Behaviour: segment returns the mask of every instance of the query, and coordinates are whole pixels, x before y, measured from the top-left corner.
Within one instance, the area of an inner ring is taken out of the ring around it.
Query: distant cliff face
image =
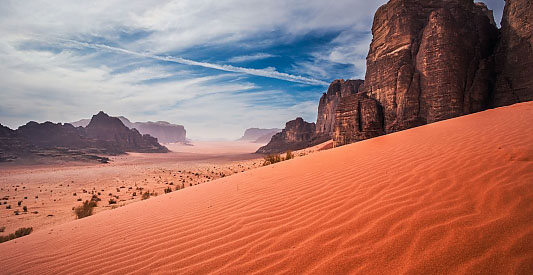
[[[373,38],[367,60],[367,69],[364,92],[381,103],[383,107],[385,132],[389,133],[482,110],[489,106],[489,98],[493,73],[491,69],[491,54],[497,40],[497,30],[484,5],[465,0],[427,0],[423,1],[407,0],[392,0],[377,10],[372,30]]]
[[[162,143],[171,143],[186,142],[186,131],[184,127],[185,126],[173,124],[164,121],[152,122],[133,122],[133,123],[126,118],[122,116],[117,118],[119,118],[128,128],[132,129],[136,129],[142,134],[147,134],[156,138]]]
[[[271,139],[271,137],[277,133],[281,132],[281,129],[274,128],[270,129],[250,128],[245,130],[244,135],[238,140],[243,141],[247,141],[260,143],[267,142]]]
[[[313,145],[315,136],[316,127],[315,123],[310,123],[306,122],[300,117],[287,123],[285,128],[281,132],[274,135],[271,140],[267,145],[260,148],[257,153],[267,154],[272,153],[277,153],[284,152],[290,150],[299,150]]]
[[[168,152],[168,149],[158,143],[157,139],[149,135],[142,135],[135,129],[130,129],[123,124],[118,118],[109,116],[103,112],[99,112],[98,114],[93,116],[89,124],[85,128],[86,136],[93,139],[111,142],[118,148],[126,152]]]
[[[164,121],[152,122],[132,122],[125,117],[119,115],[118,119],[127,127],[131,129],[137,129],[142,135],[147,134],[158,139],[158,142],[163,143],[171,143],[186,142],[186,131],[184,127],[185,126],[173,124]],[[90,119],[83,119],[78,121],[70,123],[76,127],[80,126],[85,127],[90,123]]]
[[[335,118],[338,104],[342,98],[351,95],[356,94],[363,83],[362,80],[346,80],[334,80],[330,85],[327,92],[322,95],[319,103],[317,120],[316,127],[316,134],[322,136],[333,137],[334,132]]]
[[[520,102],[533,100],[533,3],[529,0],[506,0],[501,27],[501,36],[495,56],[496,64],[497,81],[494,96],[494,106],[502,106]]]
[[[115,155],[130,152],[144,152],[149,153],[168,152],[167,148],[159,144],[156,138],[146,135],[141,135],[137,130],[127,128],[118,118],[110,117],[101,111],[91,119],[87,127],[76,127],[67,123],[63,124],[48,122],[42,123],[30,122],[20,127],[15,131],[0,125],[0,161],[11,161],[20,157],[31,159],[40,158],[57,158],[65,160],[78,160],[83,161],[92,160],[102,162],[107,162],[108,158],[97,155]]]

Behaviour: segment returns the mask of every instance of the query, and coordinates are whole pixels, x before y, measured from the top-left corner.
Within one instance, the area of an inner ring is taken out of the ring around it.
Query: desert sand
[[[260,155],[251,154],[262,144],[242,142],[194,142],[194,146],[178,144],[166,144],[173,152],[164,154],[142,153],[132,153],[111,158],[111,162],[107,164],[99,164],[83,162],[55,162],[29,165],[25,163],[0,164],[0,227],[5,227],[1,235],[12,233],[20,227],[31,227],[36,231],[77,219],[71,209],[96,195],[101,199],[95,213],[123,206],[141,199],[141,194],[146,191],[159,195],[164,194],[164,189],[185,188],[261,166],[263,162]],[[117,204],[109,204],[109,199],[113,199]],[[22,211],[25,205],[28,212]]]
[[[453,119],[392,134],[233,175],[164,195],[35,232],[28,236],[0,244],[1,274],[47,274],[60,273],[77,274],[124,273],[213,274],[287,273],[342,274],[531,274],[533,268],[533,167],[533,101]]]

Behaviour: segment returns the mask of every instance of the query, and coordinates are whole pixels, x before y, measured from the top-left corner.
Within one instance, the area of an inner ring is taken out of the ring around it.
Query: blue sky
[[[236,139],[249,127],[283,127],[285,122],[299,116],[315,122],[318,100],[332,80],[339,78],[364,78],[366,56],[371,38],[370,30],[374,11],[387,1],[345,0],[330,1],[322,0],[260,0],[204,0],[128,1],[124,0],[88,1],[55,0],[15,1],[0,0],[0,123],[15,128],[30,120],[64,122],[87,118],[101,110],[113,115],[124,115],[133,121],[162,120],[185,125],[189,137],[207,139]],[[490,0],[489,6],[499,18],[504,1]]]

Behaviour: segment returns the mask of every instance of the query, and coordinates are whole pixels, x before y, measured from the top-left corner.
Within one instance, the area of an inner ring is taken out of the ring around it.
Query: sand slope
[[[501,274],[531,274],[533,265],[533,106],[531,102],[470,115],[385,136],[235,175],[72,222],[0,245],[1,274],[54,273],[160,273],[201,274],[294,273],[336,274],[347,273],[372,274],[432,274],[436,273]]]

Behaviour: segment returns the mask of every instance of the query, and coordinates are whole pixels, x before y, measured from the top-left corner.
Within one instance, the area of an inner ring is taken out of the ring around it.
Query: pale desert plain
[[[276,164],[249,170],[253,165],[213,168],[215,173],[241,169],[246,171],[106,211],[97,210],[96,215],[51,226],[43,221],[31,235],[0,244],[1,274],[124,274],[132,273],[197,274],[531,274],[533,267],[533,104],[528,102],[486,111],[407,130],[312,154]],[[105,194],[120,185],[127,187],[143,185],[143,179],[150,181],[149,188],[165,188],[164,181],[176,181],[176,169],[192,171],[187,165],[171,164],[139,169],[143,156],[132,155],[104,166],[59,169],[54,175],[66,179],[61,182],[50,175],[42,184],[26,183],[34,174],[22,175],[15,170],[2,171],[2,195],[19,184],[28,188],[29,212],[38,207],[33,196],[39,193],[39,201],[46,199],[42,215],[46,215],[52,198],[61,197],[61,205],[71,204],[76,197],[71,194],[57,195],[70,177],[75,177],[76,193],[82,188],[89,190],[95,185],[96,177],[106,182]],[[128,169],[128,176],[116,178],[106,169]],[[55,212],[59,219],[66,220],[67,209]],[[35,176],[45,178],[46,170],[36,169]],[[199,170],[217,166],[207,160],[202,160],[206,165]],[[124,190],[119,198],[129,198]],[[206,172],[201,173],[210,177],[216,177]]]

